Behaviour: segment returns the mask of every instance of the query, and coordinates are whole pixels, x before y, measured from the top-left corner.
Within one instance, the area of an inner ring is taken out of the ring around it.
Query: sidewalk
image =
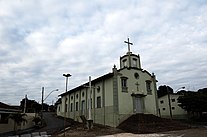
[[[9,137],[49,137],[52,135],[47,135],[47,132],[34,132],[32,133],[24,134],[20,135],[8,136]]]

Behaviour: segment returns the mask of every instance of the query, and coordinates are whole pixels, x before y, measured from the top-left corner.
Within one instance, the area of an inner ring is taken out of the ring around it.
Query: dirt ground
[[[205,126],[189,124],[178,121],[166,119],[161,118],[150,115],[134,115],[124,122],[117,128],[110,127],[97,124],[94,124],[92,129],[88,130],[82,123],[74,122],[68,128],[65,133],[66,136],[77,137],[98,137],[96,136],[105,137],[207,137],[207,126]],[[59,132],[58,134],[52,136],[60,137],[64,137],[64,133],[63,132]]]
[[[67,135],[65,136],[80,137],[94,137],[98,136],[111,135],[116,134],[123,133],[123,131],[117,128],[108,127],[99,125],[94,125],[92,129],[90,130],[89,130],[85,127],[82,125],[78,127],[74,127],[67,129],[65,134]],[[64,133],[61,133],[56,136],[58,137],[64,137]]]
[[[197,128],[193,128],[182,130],[171,131],[165,132],[154,133],[146,134],[141,134],[125,133],[122,131],[118,129],[114,128],[103,128],[97,129],[99,128],[93,129],[90,131],[86,129],[80,128],[74,129],[70,130],[72,129],[67,130],[66,135],[68,137],[68,136],[75,137],[97,137],[95,136],[104,137],[206,137],[207,135],[207,128],[201,127]],[[60,133],[62,134],[57,135],[57,137],[64,137],[64,133]]]

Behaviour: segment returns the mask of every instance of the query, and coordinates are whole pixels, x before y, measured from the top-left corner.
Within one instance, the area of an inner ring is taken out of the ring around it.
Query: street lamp
[[[41,115],[41,119],[43,119],[43,103],[49,96],[52,92],[57,91],[59,90],[57,89],[53,90],[47,95],[45,99],[43,99],[44,97],[44,87],[42,87],[42,102]]]
[[[174,91],[177,93],[180,89],[185,89],[184,85],[183,87],[181,87]]]
[[[54,89],[56,90],[53,90],[47,95],[43,101],[44,102],[49,96],[49,95],[55,91],[58,91],[58,89]]]
[[[65,93],[67,93],[68,79],[71,75],[72,77],[72,75],[68,73],[69,74],[63,74],[64,77],[66,77],[66,89]],[[65,108],[64,111],[64,137],[66,137],[65,131],[66,123],[66,109],[68,108]],[[64,102],[64,108],[66,105],[66,98]]]

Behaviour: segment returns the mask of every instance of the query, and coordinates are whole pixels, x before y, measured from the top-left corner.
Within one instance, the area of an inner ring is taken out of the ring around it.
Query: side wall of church
[[[92,88],[91,97],[92,104],[91,105],[91,117],[94,122],[95,123],[112,126],[114,127],[117,124],[114,124],[115,119],[114,121],[113,104],[113,80],[111,77],[110,79],[106,79],[96,83],[91,84],[95,88]],[[89,88],[83,88],[71,93],[64,96],[62,96],[62,104],[59,104],[61,110],[57,110],[57,115],[64,117],[65,115],[67,118],[71,118],[76,121],[83,122],[80,118],[81,115],[84,115],[88,120],[89,114]],[[65,106],[66,108],[66,114],[64,111]],[[63,103],[66,102],[65,104]]]
[[[95,106],[93,106],[92,114],[92,118],[95,124],[96,123],[97,123],[105,125],[113,126],[113,95],[112,88],[113,86],[112,79],[106,79],[100,82],[95,84],[94,86],[96,87],[100,87],[100,89],[99,93],[95,92],[94,97],[95,103],[96,101]],[[101,107],[98,107],[97,104],[98,103],[97,98],[100,97],[101,97]]]

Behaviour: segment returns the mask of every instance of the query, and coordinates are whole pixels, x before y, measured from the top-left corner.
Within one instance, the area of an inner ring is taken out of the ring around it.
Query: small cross
[[[129,42],[129,38],[128,37],[128,41],[125,41],[123,42],[128,44],[128,51],[130,54],[130,45],[133,45],[133,43]]]
[[[137,85],[137,91],[139,91],[139,85],[141,85],[137,82],[134,84]]]

